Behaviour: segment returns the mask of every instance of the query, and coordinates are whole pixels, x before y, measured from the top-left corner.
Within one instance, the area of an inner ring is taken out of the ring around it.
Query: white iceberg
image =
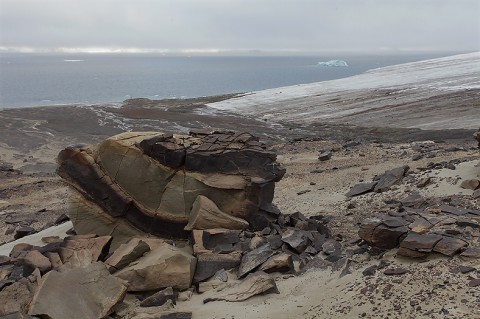
[[[330,60],[326,62],[318,62],[317,66],[330,67],[348,67],[348,65],[346,61],[340,60]]]

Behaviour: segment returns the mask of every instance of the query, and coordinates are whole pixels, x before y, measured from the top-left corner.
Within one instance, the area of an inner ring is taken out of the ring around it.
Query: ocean
[[[46,105],[117,103],[129,98],[146,98],[155,99],[186,98],[248,92],[277,87],[331,80],[359,74],[370,69],[391,65],[445,56],[450,54],[432,54],[395,55],[275,56],[176,56],[82,54],[84,55],[0,54],[0,108],[13,108]],[[333,59],[347,61],[348,67],[335,67],[319,66],[318,62],[325,62]]]

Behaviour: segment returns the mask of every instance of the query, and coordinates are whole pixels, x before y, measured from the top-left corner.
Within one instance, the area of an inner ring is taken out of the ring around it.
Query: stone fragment
[[[474,199],[480,199],[480,189],[478,189],[475,191],[474,192],[472,196]]]
[[[462,265],[460,266],[459,267],[459,271],[463,274],[469,273],[476,270],[476,268],[468,266],[464,266]]]
[[[420,179],[416,184],[417,187],[420,188],[426,187],[426,186],[430,184],[431,180],[431,177],[424,177]]]
[[[61,273],[52,270],[43,277],[39,286],[35,293],[28,314],[36,316],[44,316],[53,319],[62,319],[66,318],[77,319],[99,319],[108,316],[112,311],[114,306],[123,300],[126,292],[126,288],[121,281],[110,275],[107,269],[102,263],[97,262],[84,267],[75,268]]]
[[[146,252],[150,251],[150,246],[144,241],[139,238],[133,238],[124,244],[123,244],[117,249],[114,252],[105,262],[105,264],[111,273],[122,269],[134,261],[143,256]]]
[[[36,232],[35,229],[29,226],[22,226],[18,228],[17,228],[15,232],[14,239],[19,239],[26,236]]]
[[[19,312],[27,312],[37,285],[26,278],[22,278],[22,279],[3,288],[0,292],[0,316],[4,316],[12,313]]]
[[[321,161],[326,161],[331,159],[332,155],[332,151],[324,151],[326,152],[322,152],[319,156],[318,159]]]
[[[240,230],[248,228],[248,222],[243,219],[232,216],[225,213],[220,210],[215,203],[208,198],[202,195],[199,195],[194,202],[190,214],[188,223],[184,229],[190,231],[194,229],[198,229],[203,230],[203,229],[222,228],[233,230]]]
[[[282,235],[281,240],[286,243],[293,249],[298,253],[302,253],[310,244],[310,240],[309,239],[306,235],[305,231],[290,228],[286,230],[285,230],[283,234]]]
[[[283,273],[294,272],[294,267],[292,255],[287,253],[281,253],[271,257],[264,263],[260,266],[259,270],[263,271],[267,273],[279,272]]]
[[[431,234],[418,234],[410,232],[401,243],[399,247],[405,248],[416,251],[423,252],[431,252],[435,246],[443,237],[439,235]]]
[[[377,178],[378,183],[375,186],[374,191],[377,192],[384,192],[388,190],[394,185],[398,183],[405,175],[409,168],[410,167],[406,165],[401,167],[400,167],[387,171],[383,174]]]
[[[461,251],[461,249],[467,246],[467,242],[457,238],[455,238],[443,236],[441,240],[434,245],[433,251],[449,256],[452,256],[456,254]]]
[[[474,258],[480,258],[480,247],[470,247],[468,248],[459,255],[463,257]]]
[[[328,239],[322,246],[322,250],[325,254],[330,255],[336,255],[340,254],[341,250],[341,244],[337,241],[333,239]]]
[[[416,192],[412,192],[412,193],[408,195],[408,196],[401,200],[402,205],[407,207],[416,208],[420,208],[424,206],[425,204],[425,200],[421,195],[420,193]]]
[[[480,184],[480,180],[476,179],[470,179],[466,180],[463,180],[460,185],[460,187],[464,189],[475,190],[479,188]]]
[[[36,250],[33,250],[28,252],[24,259],[23,258],[24,267],[28,268],[27,271],[29,273],[33,272],[37,267],[41,273],[44,274],[50,270],[51,270],[52,266],[52,265],[49,259]],[[24,271],[25,273],[25,268]]]
[[[363,183],[357,184],[350,189],[344,196],[351,197],[357,196],[373,191],[374,189],[377,184],[377,182],[372,182],[370,183]]]
[[[175,296],[172,287],[169,287],[159,291],[143,300],[140,304],[141,307],[153,307],[162,306],[167,300],[171,300],[175,305]]]
[[[474,288],[472,287],[476,287],[480,286],[480,279],[473,279],[469,281],[468,286]]]
[[[220,248],[226,250],[233,250],[234,245],[240,241],[240,230],[216,229],[209,229],[201,231],[200,236],[195,237],[195,240],[201,240],[204,248],[208,250],[214,250]]]
[[[383,219],[377,218],[370,218],[363,221],[360,225],[359,231],[358,233],[360,238],[364,240],[372,246],[375,246],[384,249],[389,249],[394,248],[398,246],[401,238],[408,232],[408,228],[404,226],[394,227],[388,227],[383,223]],[[394,219],[386,219],[388,224],[389,223],[392,225],[400,225],[403,224]]]
[[[145,291],[156,290],[168,287],[182,290],[190,287],[195,270],[196,258],[178,248],[165,243],[161,246],[152,250],[128,266],[113,275],[128,282],[127,283],[128,291]]]
[[[228,254],[204,253],[197,255],[197,263],[193,280],[194,284],[195,283],[205,280],[213,276],[218,271],[222,269],[228,270],[239,266],[241,261],[242,257],[241,253],[237,252],[233,252]]]
[[[385,270],[384,273],[386,275],[391,276],[395,276],[402,275],[408,273],[408,270],[404,268],[398,267],[400,268],[390,268]]]
[[[137,317],[131,318],[134,319],[191,319],[192,317],[192,312],[186,311],[160,311],[162,312],[157,312],[155,315],[137,318]]]
[[[403,247],[400,247],[397,252],[397,255],[400,256],[412,258],[423,258],[427,256],[427,252],[421,252]]]
[[[240,283],[231,287],[224,289],[216,294],[209,298],[204,299],[204,304],[213,301],[218,301],[222,300],[232,302],[237,302],[249,299],[251,297],[258,294],[272,292],[279,293],[274,279],[269,275],[261,271],[259,271],[249,275]]]
[[[249,252],[243,256],[237,274],[238,278],[242,278],[244,277],[266,261],[275,253],[268,244],[253,250]]]
[[[78,236],[72,236],[66,238],[61,246],[58,250],[58,253],[64,266],[69,268],[82,267],[98,261],[103,256],[107,255],[109,247],[112,237],[108,236],[105,236],[93,238]]]

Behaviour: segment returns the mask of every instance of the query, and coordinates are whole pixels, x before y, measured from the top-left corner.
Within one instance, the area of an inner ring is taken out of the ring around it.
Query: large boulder
[[[56,271],[52,271],[46,274],[42,279],[30,305],[29,314],[42,317],[54,319],[72,318],[85,319],[98,319],[106,317],[113,311],[113,307],[123,300],[126,293],[126,288],[122,281],[110,275],[106,267],[101,262],[97,262],[84,267],[79,267],[61,273]]]
[[[67,181],[74,190],[69,215],[78,234],[93,233],[115,237],[111,247],[115,248],[132,236],[143,237],[151,235],[167,238],[186,238],[188,234],[184,229],[190,220],[190,226],[198,224],[200,228],[212,228],[232,224],[236,228],[243,228],[248,224],[251,229],[258,230],[262,227],[257,224],[264,212],[271,211],[274,192],[274,184],[282,178],[285,172],[276,161],[276,155],[268,151],[252,134],[231,132],[193,133],[186,135],[172,135],[155,132],[127,132],[108,138],[95,147],[80,145],[67,147],[58,156],[58,174]],[[206,214],[223,218],[221,224],[208,227]]]

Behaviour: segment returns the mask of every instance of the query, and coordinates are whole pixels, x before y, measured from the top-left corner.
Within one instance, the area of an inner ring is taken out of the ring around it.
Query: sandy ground
[[[274,201],[284,213],[302,212],[306,215],[324,214],[332,217],[330,225],[334,233],[342,236],[346,247],[355,247],[350,241],[357,239],[358,223],[367,217],[373,216],[385,208],[385,199],[404,197],[414,189],[429,197],[457,196],[467,205],[478,208],[480,203],[472,199],[472,191],[461,189],[458,184],[465,178],[479,178],[478,151],[472,137],[473,130],[456,129],[448,130],[421,130],[409,128],[384,128],[380,126],[359,126],[318,123],[307,126],[252,119],[248,117],[210,109],[203,104],[228,97],[216,97],[181,101],[131,101],[122,108],[107,106],[70,106],[0,111],[0,161],[12,164],[15,171],[0,171],[0,243],[12,241],[15,228],[26,224],[39,231],[48,226],[65,211],[65,184],[54,174],[56,154],[66,145],[78,143],[95,143],[107,136],[126,130],[151,130],[185,132],[190,128],[213,128],[249,131],[259,136],[280,154],[278,159],[287,170],[287,174],[277,185]],[[434,256],[421,262],[397,258],[393,249],[380,259],[365,253],[351,257],[349,273],[340,278],[341,270],[314,269],[300,276],[278,276],[277,283],[280,293],[254,297],[244,302],[230,303],[220,301],[203,304],[203,299],[214,293],[195,294],[190,301],[178,303],[176,309],[193,311],[193,318],[395,318],[480,318],[480,287],[468,287],[469,279],[480,278],[480,262],[476,261]],[[411,173],[401,184],[382,194],[368,194],[349,200],[344,195],[352,185],[364,181],[371,181],[374,176],[402,165],[410,165]],[[402,276],[386,276],[380,271],[371,277],[364,277],[361,271],[381,260],[391,261],[392,265],[405,267],[410,271]],[[430,163],[447,162],[457,160],[456,169],[422,170]],[[476,271],[467,274],[453,273],[449,269],[460,265],[476,267]],[[417,180],[428,175],[432,177],[432,184],[420,190],[415,185]],[[329,161],[319,161],[318,156],[324,150],[334,150]],[[424,158],[417,161],[411,160],[420,150]],[[6,223],[17,218],[17,223]]]

